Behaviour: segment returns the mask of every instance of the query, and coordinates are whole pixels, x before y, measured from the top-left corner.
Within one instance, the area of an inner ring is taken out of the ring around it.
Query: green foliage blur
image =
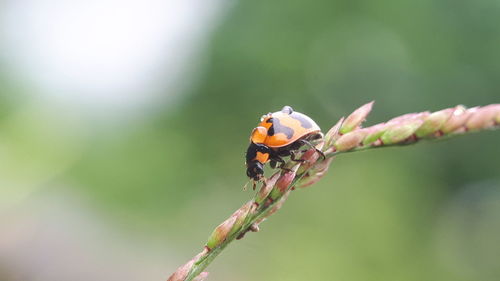
[[[144,118],[117,127],[89,123],[76,127],[64,108],[39,108],[37,101],[24,104],[30,88],[8,77],[8,67],[0,67],[0,205],[0,246],[28,231],[38,237],[38,229],[46,229],[43,243],[65,237],[70,241],[57,250],[50,247],[38,258],[84,252],[86,264],[112,264],[117,266],[98,269],[94,276],[115,280],[106,271],[120,270],[123,258],[128,271],[137,273],[121,280],[162,280],[201,250],[212,229],[253,196],[253,191],[241,190],[246,182],[244,160],[249,134],[262,115],[287,105],[312,117],[325,131],[360,105],[375,99],[375,106],[366,124],[375,124],[405,113],[446,108],[460,104],[468,106],[485,105],[500,102],[500,4],[496,1],[325,1],[240,1],[231,2],[216,28],[210,34],[197,71],[198,78],[173,105],[143,113]],[[500,131],[491,131],[442,141],[342,155],[335,159],[327,175],[311,188],[294,191],[282,209],[261,225],[261,231],[230,245],[208,269],[211,274],[208,280],[361,280],[426,280],[500,280]],[[9,259],[17,255],[20,246],[0,255],[0,280],[30,280],[30,265],[44,266],[35,260]],[[55,217],[66,216],[75,205],[87,215],[72,215],[61,225]],[[18,221],[22,212],[30,213],[28,220]],[[105,234],[94,231],[95,224],[106,229]],[[1,238],[14,225],[18,231]],[[147,270],[154,273],[145,278],[139,273]]]

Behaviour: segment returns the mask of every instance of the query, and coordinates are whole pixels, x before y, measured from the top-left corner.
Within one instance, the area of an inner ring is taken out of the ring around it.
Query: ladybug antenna
[[[252,187],[254,191],[256,186],[256,181],[252,179],[249,179],[245,184],[243,187],[243,190],[246,191],[249,184],[252,183]]]
[[[292,107],[288,106],[284,106],[281,111],[284,113],[288,114],[292,114],[293,112],[293,111]]]

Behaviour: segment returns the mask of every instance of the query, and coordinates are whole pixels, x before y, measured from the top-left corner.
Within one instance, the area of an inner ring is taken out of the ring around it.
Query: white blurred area
[[[3,70],[31,91],[27,93],[52,103],[57,103],[95,115],[102,113],[107,118],[119,118],[153,105],[168,106],[193,80],[201,58],[201,51],[206,46],[209,33],[213,29],[225,6],[222,0],[9,0],[0,2],[0,60]]]
[[[164,112],[181,102],[182,98],[203,71],[203,53],[208,44],[211,32],[222,17],[227,6],[225,0],[0,0],[0,83],[7,80],[9,85],[0,85],[0,96],[10,101],[9,112],[3,113],[0,128],[0,212],[18,203],[42,186],[68,169],[84,154],[89,142],[89,137],[105,133],[115,135],[141,124],[141,120],[146,119],[158,110]]]
[[[163,242],[154,243],[143,237],[127,237],[102,214],[93,213],[94,207],[80,200],[80,195],[72,193],[71,183],[61,183],[60,177],[84,155],[92,143],[90,137],[106,132],[114,135],[130,129],[131,122],[138,120],[137,125],[157,110],[165,112],[182,102],[182,98],[203,71],[203,51],[207,47],[211,32],[227,7],[224,0],[0,0],[0,97],[9,101],[8,111],[1,112],[0,127],[0,281],[37,280],[162,280],[179,264],[166,262],[173,254]],[[65,185],[60,189],[54,190],[54,185]]]

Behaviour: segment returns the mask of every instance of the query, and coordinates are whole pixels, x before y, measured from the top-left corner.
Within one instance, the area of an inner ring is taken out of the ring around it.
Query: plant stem
[[[255,223],[263,219],[268,216],[270,211],[283,199],[283,195],[277,199],[270,203],[260,208],[253,214],[248,217],[246,222],[242,225],[241,229],[232,235],[226,238],[226,240],[216,248],[210,250],[206,256],[202,257],[199,261],[195,263],[192,269],[186,277],[185,281],[191,281],[203,271],[226,247],[238,237],[248,231],[249,227]],[[295,185],[299,182],[309,169],[308,169],[296,177],[288,187],[287,192]]]
[[[360,107],[347,117],[342,119],[326,133],[325,138],[315,147],[322,150],[326,158],[322,159],[315,149],[309,149],[301,155],[303,161],[299,164],[289,160],[284,168],[266,180],[253,199],[239,209],[229,218],[216,228],[210,237],[203,251],[171,275],[168,281],[202,281],[208,275],[202,271],[233,241],[241,238],[249,231],[258,231],[257,225],[280,208],[293,187],[304,187],[315,183],[325,174],[333,157],[340,154],[390,146],[403,146],[413,144],[422,140],[430,140],[445,139],[471,132],[498,128],[500,123],[500,104],[494,104],[483,107],[476,107],[468,109],[461,105],[432,113],[426,112],[406,114],[367,128],[362,128],[361,124],[372,109],[373,101]]]

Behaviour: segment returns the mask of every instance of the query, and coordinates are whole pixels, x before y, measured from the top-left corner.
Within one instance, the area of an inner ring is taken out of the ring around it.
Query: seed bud
[[[342,125],[340,132],[341,134],[345,134],[352,131],[360,126],[363,121],[364,123],[366,116],[371,112],[374,101],[373,101],[364,105],[357,109],[352,113],[348,116]]]

